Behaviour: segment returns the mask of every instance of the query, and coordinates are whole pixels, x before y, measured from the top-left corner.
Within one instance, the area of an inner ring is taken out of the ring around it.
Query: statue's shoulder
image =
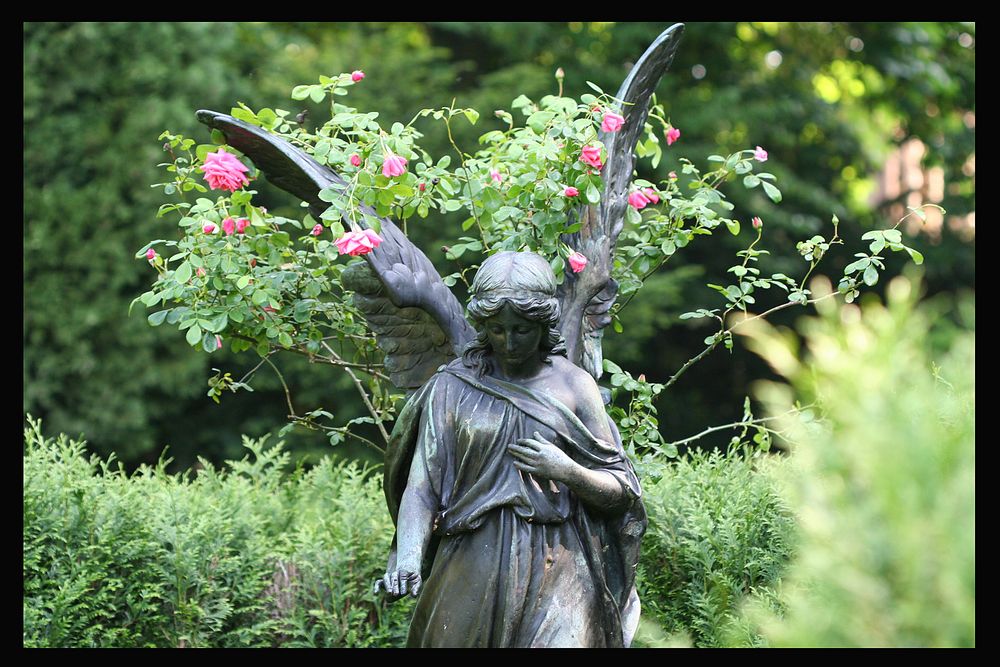
[[[596,388],[596,383],[591,375],[584,369],[570,362],[567,358],[560,355],[552,355],[550,358],[554,370],[558,373],[570,384],[574,386],[592,386]]]

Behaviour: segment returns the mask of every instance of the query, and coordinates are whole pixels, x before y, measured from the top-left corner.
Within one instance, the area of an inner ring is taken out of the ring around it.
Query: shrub
[[[381,493],[380,477],[364,466],[324,462],[309,472],[298,470],[286,479],[282,472],[288,458],[280,447],[244,439],[252,455],[219,471],[203,460],[201,470],[191,475],[166,475],[166,460],[128,476],[113,461],[84,456],[84,442],[43,438],[40,423],[29,418],[24,465],[24,646],[148,647],[319,646],[400,645],[405,637],[408,604],[385,608],[370,592],[371,581],[383,571],[392,531]]]
[[[757,634],[744,628],[740,637],[738,606],[748,595],[769,599],[793,547],[794,518],[768,472],[784,462],[747,449],[733,450],[726,454],[693,451],[673,465],[663,467],[661,478],[644,481],[644,495],[650,523],[643,545],[638,576],[644,617],[659,626],[665,633],[688,638],[695,646],[760,645],[764,640]],[[638,636],[639,643],[659,643],[655,629],[646,624]]]

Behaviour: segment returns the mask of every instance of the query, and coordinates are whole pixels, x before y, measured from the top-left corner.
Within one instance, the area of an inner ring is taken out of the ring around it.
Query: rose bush
[[[292,99],[330,100],[331,119],[312,133],[282,109],[253,110],[241,104],[231,115],[276,134],[342,175],[347,183],[324,188],[319,197],[330,205],[317,219],[279,217],[254,204],[253,171],[229,150],[164,132],[169,180],[156,185],[175,200],[160,206],[159,215],[176,217],[181,237],[153,241],[138,251],[158,272],[153,288],[136,299],[156,311],[147,316],[151,325],[176,324],[190,344],[212,353],[225,340],[235,352],[252,349],[267,362],[278,351],[292,351],[350,373],[371,416],[353,420],[373,422],[386,440],[398,397],[381,366],[382,356],[340,280],[346,265],[339,257],[378,252],[380,220],[362,211],[362,204],[396,221],[404,233],[411,221],[463,211],[462,235],[445,249],[456,270],[443,278],[448,286],[468,281],[482,256],[503,250],[531,250],[548,258],[557,276],[584,270],[588,259],[560,239],[582,228],[573,211],[601,202],[604,149],[598,132],[618,132],[625,124],[613,97],[596,88],[578,99],[549,94],[536,102],[522,95],[493,115],[502,125],[479,136],[479,149],[470,154],[451,139],[453,122],[479,122],[477,110],[451,106],[419,111],[409,123],[382,128],[376,114],[347,106],[342,100],[364,75],[357,71],[294,87]],[[683,157],[675,156],[683,178],[672,172],[659,184],[634,178],[611,270],[620,290],[611,312],[615,331],[622,331],[620,315],[648,277],[690,242],[724,228],[738,236],[741,225],[720,187],[728,181],[741,178],[744,188],[759,188],[775,203],[782,199],[773,174],[753,171],[768,155],[758,145],[726,156],[709,156],[716,168],[703,172]],[[706,349],[691,364],[719,345],[733,345],[727,316],[755,304],[754,292],[776,287],[789,292],[781,307],[811,302],[806,280],[831,244],[840,244],[836,226],[830,240],[818,235],[798,245],[808,268],[800,281],[781,274],[762,276],[756,266],[762,229],[754,217],[755,238],[741,254],[742,263],[729,269],[738,280],[733,286],[709,285],[725,299],[724,308],[700,309],[683,317],[716,319],[720,330],[705,339]],[[608,361],[613,393],[630,393],[629,409],[611,407],[629,447],[672,456],[674,449],[661,445],[655,422],[654,398],[690,366],[690,362],[663,385],[635,379]],[[904,250],[920,262],[919,252],[904,246],[896,229],[866,233],[871,249],[848,267],[839,290],[851,300],[862,285],[877,281],[882,249]],[[664,154],[658,133],[672,146],[681,134],[654,104],[635,152],[656,166]],[[419,122],[444,122],[455,155],[431,156],[419,146]],[[299,416],[288,400],[292,423],[329,429],[333,443],[351,434],[380,449],[383,445],[352,433],[349,424],[332,426],[320,422],[333,416],[320,408]],[[220,373],[210,381],[209,395],[217,401],[224,391],[248,388],[249,376],[237,382]],[[198,175],[222,195],[189,199],[190,192],[206,193]]]

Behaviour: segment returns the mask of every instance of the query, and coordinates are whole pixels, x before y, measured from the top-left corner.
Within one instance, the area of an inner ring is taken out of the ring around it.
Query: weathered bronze
[[[677,24],[663,32],[638,61],[617,93],[626,122],[619,133],[601,135],[609,157],[602,171],[605,187],[599,206],[582,206],[569,214],[583,223],[579,231],[562,239],[590,259],[586,272],[568,273],[560,286],[546,260],[530,252],[501,252],[485,260],[474,280],[467,322],[462,307],[424,254],[388,219],[381,218],[382,244],[342,276],[384,352],[393,384],[414,391],[395,423],[385,460],[385,494],[397,530],[385,575],[373,587],[396,599],[409,594],[418,597],[407,643],[414,646],[629,646],[638,621],[639,602],[634,583],[640,543],[646,524],[639,483],[623,450],[618,430],[605,411],[596,381],[602,374],[601,338],[619,287],[610,275],[612,251],[622,229],[636,142],[647,118],[649,97],[673,58],[684,26]],[[226,133],[227,143],[246,154],[273,183],[306,201],[317,218],[327,207],[318,192],[342,178],[298,149],[252,125],[212,111],[198,111],[199,120]]]
[[[503,252],[486,259],[477,274],[468,313],[480,332],[461,357],[441,368],[407,404],[396,423],[386,456],[385,491],[398,530],[386,575],[375,584],[396,598],[409,593],[419,596],[407,640],[409,646],[624,646],[629,642],[640,612],[634,582],[640,540],[646,524],[638,480],[604,408],[594,377],[565,359],[566,343],[557,326],[560,312],[554,273],[544,258],[529,252]]]

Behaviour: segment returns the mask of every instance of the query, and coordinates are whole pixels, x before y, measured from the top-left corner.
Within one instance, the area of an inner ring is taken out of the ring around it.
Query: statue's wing
[[[605,186],[600,205],[582,207],[579,212],[581,227],[578,232],[562,237],[568,246],[588,257],[587,268],[578,274],[568,272],[558,294],[562,309],[561,328],[566,339],[569,359],[598,379],[602,372],[601,340],[604,328],[612,320],[608,313],[617,296],[618,284],[611,277],[611,265],[614,246],[622,230],[635,161],[634,149],[648,117],[650,98],[674,57],[684,28],[683,24],[675,24],[659,35],[634,66],[620,88],[616,97],[623,102],[624,125],[617,133],[602,133],[600,137],[607,150],[607,160],[602,170]]]
[[[460,355],[466,344],[475,337],[475,332],[465,319],[463,307],[442,280],[430,260],[387,218],[380,218],[383,243],[363,257],[368,264],[344,273],[344,285],[355,292],[355,304],[363,313],[381,348],[386,353],[386,366],[396,387],[408,389],[419,387],[443,364]],[[196,113],[201,122],[224,133],[228,144],[244,153],[271,182],[307,203],[314,217],[319,218],[329,205],[319,198],[320,191],[334,183],[346,188],[347,183],[329,167],[320,164],[305,152],[255,126],[218,112],[201,110]],[[359,210],[378,219],[374,209],[362,205]],[[345,210],[343,217],[345,229],[349,229],[349,215]],[[364,227],[363,218],[359,217],[358,224]]]

